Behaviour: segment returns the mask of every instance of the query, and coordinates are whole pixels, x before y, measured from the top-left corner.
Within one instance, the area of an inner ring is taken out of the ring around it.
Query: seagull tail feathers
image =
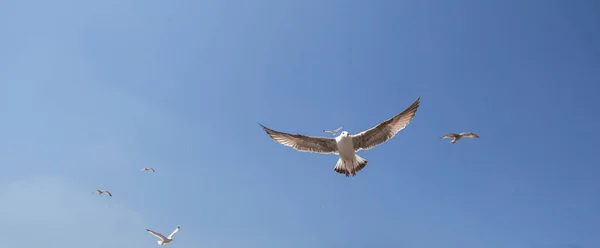
[[[345,174],[347,177],[351,174],[354,176],[367,165],[368,161],[365,159],[355,154],[355,158],[351,161],[346,161],[341,158],[339,158],[334,170],[335,171],[341,174]]]

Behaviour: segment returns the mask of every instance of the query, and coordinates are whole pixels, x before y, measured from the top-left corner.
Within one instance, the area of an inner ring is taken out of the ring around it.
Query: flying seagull
[[[99,196],[100,195],[104,193],[105,193],[111,197],[112,197],[112,195],[109,191],[105,190],[96,189],[95,192],[96,194],[97,192]]]
[[[162,246],[174,240],[173,239],[174,234],[178,232],[180,228],[180,226],[176,226],[178,227],[167,237],[157,232],[151,231],[153,230],[146,229],[149,233],[156,237],[160,239],[157,243]]]
[[[291,134],[277,131],[270,129],[259,123],[261,126],[272,139],[281,144],[295,149],[302,152],[309,152],[325,154],[338,154],[339,158],[334,168],[335,171],[348,177],[350,173],[354,176],[367,165],[368,161],[357,155],[356,152],[362,150],[368,150],[387,141],[395,136],[398,132],[406,127],[412,120],[419,106],[420,100],[420,96],[416,101],[401,113],[385,121],[370,129],[354,135],[349,135],[347,131],[343,131],[340,135],[334,138],[316,137],[297,134]]]
[[[323,132],[331,133],[334,137],[335,136],[337,132],[341,130],[343,127],[340,127],[334,130],[323,130]]]
[[[453,138],[453,139],[450,143],[454,144],[455,143],[459,140],[464,137],[473,138],[478,138],[480,137],[476,134],[471,132],[464,132],[462,133],[457,134],[455,133],[449,133],[441,137],[440,139],[449,138]]]
[[[152,168],[144,168],[140,170],[143,171],[150,171],[154,172],[156,171]]]

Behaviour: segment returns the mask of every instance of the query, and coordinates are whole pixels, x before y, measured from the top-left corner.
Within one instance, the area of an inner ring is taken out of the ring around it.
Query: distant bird
[[[144,168],[140,170],[143,171],[150,171],[154,172],[156,171],[152,168]]]
[[[480,137],[476,134],[471,132],[464,132],[462,133],[457,134],[455,133],[449,133],[441,137],[440,139],[449,138],[453,138],[453,139],[450,143],[454,144],[455,143],[459,140],[464,137],[473,138],[478,138]]]
[[[167,237],[157,232],[151,231],[153,230],[146,229],[149,233],[156,237],[160,239],[157,243],[162,246],[174,240],[173,239],[174,234],[178,232],[180,228],[180,226],[179,226]]]
[[[331,133],[334,137],[336,135],[338,131],[339,131],[344,127],[340,127],[334,130],[323,130],[323,132]]]
[[[298,134],[291,134],[277,131],[270,129],[259,123],[269,136],[278,143],[291,147],[302,152],[311,152],[325,154],[338,154],[339,158],[333,170],[348,177],[350,173],[354,176],[367,165],[368,161],[357,155],[356,152],[362,150],[368,150],[387,141],[395,136],[398,132],[406,127],[414,117],[420,103],[420,96],[416,101],[401,113],[385,121],[370,129],[355,135],[349,135],[347,131],[343,131],[340,136],[335,138],[315,137]]]
[[[112,195],[109,191],[105,190],[96,189],[95,192],[96,194],[97,192],[99,196],[100,195],[104,193],[105,193],[111,197],[112,197]]]

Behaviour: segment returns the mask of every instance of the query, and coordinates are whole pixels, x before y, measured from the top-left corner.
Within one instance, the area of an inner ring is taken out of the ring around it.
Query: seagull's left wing
[[[103,191],[106,193],[111,197],[112,197],[112,195],[109,191],[105,190]]]
[[[343,127],[340,127],[336,129],[333,131],[336,133],[340,131]]]
[[[420,96],[416,101],[401,113],[385,121],[370,129],[355,135],[351,135],[355,151],[362,150],[367,150],[385,142],[394,137],[397,133],[408,125],[415,115],[420,103]]]
[[[277,142],[286,146],[289,146],[299,151],[306,152],[311,152],[325,154],[338,154],[336,139],[328,138],[307,136],[298,134],[292,134],[281,132],[276,131],[268,128],[261,124],[261,126],[271,138]]]
[[[172,239],[172,238],[175,234],[176,233],[180,230],[180,226],[178,226],[168,237],[168,239]]]

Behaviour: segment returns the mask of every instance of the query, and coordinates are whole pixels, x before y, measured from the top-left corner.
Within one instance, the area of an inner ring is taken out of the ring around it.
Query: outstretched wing
[[[383,143],[392,138],[401,130],[407,126],[413,118],[420,104],[420,97],[401,113],[385,121],[370,129],[355,135],[351,135],[355,151],[370,149],[378,145]]]
[[[336,129],[333,131],[336,133],[340,131],[343,127],[340,127]]]
[[[338,152],[337,148],[337,144],[335,140],[336,139],[328,138],[307,136],[298,134],[292,134],[280,132],[270,129],[261,124],[259,124],[273,140],[283,145],[291,147],[299,151],[306,152],[311,152],[325,154],[335,154]]]
[[[161,234],[157,232],[151,231],[153,230],[146,229],[149,233],[158,238],[162,240],[166,240],[166,237],[165,237]]]
[[[453,133],[449,133],[445,135],[440,138],[440,139],[449,138],[456,138],[456,136],[459,136],[457,134]]]
[[[180,228],[180,226],[178,226],[168,237],[169,239],[173,239],[171,238],[175,235],[174,234],[178,232]]]
[[[108,191],[106,190],[102,191],[106,193],[111,197],[112,197],[112,194]]]
[[[323,130],[323,132],[332,133],[334,133],[334,130]]]
[[[474,138],[478,138],[480,137],[476,134],[471,132],[465,132],[460,134],[464,137]]]

